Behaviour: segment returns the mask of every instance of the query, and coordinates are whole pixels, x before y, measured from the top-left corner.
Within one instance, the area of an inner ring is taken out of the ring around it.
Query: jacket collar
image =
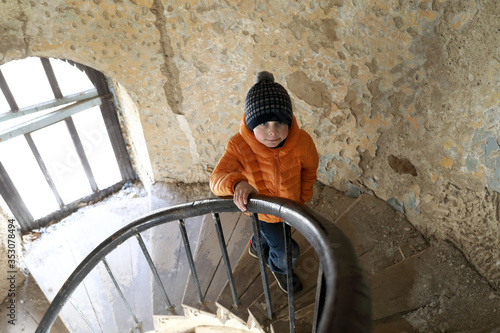
[[[292,147],[296,146],[298,140],[299,134],[299,128],[294,114],[292,118],[292,123],[289,129],[288,135],[284,145],[280,148],[269,148],[257,141],[253,132],[249,130],[247,126],[246,127],[245,115],[243,115],[242,120],[240,124],[240,128],[239,132],[243,138],[246,143],[251,147],[254,152],[264,152],[266,151],[271,152],[276,149],[284,152],[288,152]]]

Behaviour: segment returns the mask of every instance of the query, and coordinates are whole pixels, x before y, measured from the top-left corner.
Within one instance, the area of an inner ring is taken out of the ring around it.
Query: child
[[[318,156],[313,140],[305,131],[300,129],[292,112],[291,100],[285,88],[274,81],[273,75],[268,72],[260,72],[257,76],[257,82],[248,92],[245,104],[245,113],[241,122],[239,133],[231,138],[224,153],[210,178],[210,186],[213,193],[219,196],[233,196],[234,203],[241,211],[245,211],[249,195],[255,193],[286,198],[302,203],[310,200],[313,194],[313,185],[317,178]],[[264,256],[281,289],[287,293],[286,264],[286,256],[282,220],[272,215],[259,214],[262,247],[264,252]],[[294,265],[299,256],[300,250],[298,244],[292,239],[292,264]],[[253,257],[257,257],[255,237],[250,240],[249,252]],[[300,291],[303,285],[293,272],[294,292]]]

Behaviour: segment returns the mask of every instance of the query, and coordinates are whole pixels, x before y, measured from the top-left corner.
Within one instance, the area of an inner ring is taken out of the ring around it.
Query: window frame
[[[24,135],[34,157],[59,205],[59,210],[39,219],[35,220],[26,206],[4,167],[0,161],[0,193],[21,227],[21,232],[26,233],[36,229],[44,227],[55,220],[59,220],[75,211],[83,204],[87,204],[101,199],[118,190],[127,182],[137,180],[137,175],[133,168],[119,122],[112,84],[108,78],[98,71],[86,66],[68,60],[58,59],[76,67],[84,72],[96,88],[67,96],[62,94],[51,64],[48,58],[40,58],[55,99],[32,106],[20,109],[0,69],[0,87],[11,109],[10,111],[0,115],[0,122],[33,113],[42,111],[58,106],[73,103],[60,109],[0,132],[0,142],[10,139],[17,136]],[[30,134],[37,130],[62,121],[65,122],[82,165],[92,190],[92,194],[67,204],[63,202],[39,152]],[[105,189],[99,189],[71,115],[87,110],[99,104],[101,113],[121,175],[121,181]]]

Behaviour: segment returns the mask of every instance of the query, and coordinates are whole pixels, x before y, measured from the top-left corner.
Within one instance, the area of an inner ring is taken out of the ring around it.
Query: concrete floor
[[[86,256],[107,237],[134,220],[154,210],[180,203],[208,197],[210,192],[206,184],[196,185],[156,184],[146,189],[138,183],[128,187],[100,202],[83,208],[60,222],[27,236],[33,240],[24,243],[24,262],[33,278],[47,299],[52,300],[71,273]],[[92,330],[77,312],[76,308],[83,313],[96,332],[107,332],[128,331],[135,326],[132,318],[116,290],[103,264],[101,262],[89,275],[72,296],[72,304],[68,302],[61,313],[66,325],[71,332],[88,332]],[[107,260],[134,312],[141,322],[144,331],[153,329],[152,313],[159,314],[166,314],[165,303],[160,297],[144,297],[145,293],[152,295],[161,295],[155,291],[156,285],[152,279],[149,267],[135,239],[129,239],[107,256]],[[170,271],[168,279],[183,280],[184,286],[189,267],[180,257],[185,256],[183,244],[177,232],[177,223],[170,223],[141,234],[160,274]],[[186,225],[192,249],[196,246],[201,221],[200,217],[186,220]],[[179,312],[183,290],[171,284],[166,287],[171,303],[178,304],[176,308]]]

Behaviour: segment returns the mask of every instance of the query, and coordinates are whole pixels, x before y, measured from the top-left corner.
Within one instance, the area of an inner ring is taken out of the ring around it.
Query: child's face
[[[284,123],[276,121],[268,121],[270,122],[263,123],[257,126],[253,129],[254,134],[256,138],[259,142],[267,147],[272,148],[278,146],[281,142],[287,138],[289,130],[288,125]]]

